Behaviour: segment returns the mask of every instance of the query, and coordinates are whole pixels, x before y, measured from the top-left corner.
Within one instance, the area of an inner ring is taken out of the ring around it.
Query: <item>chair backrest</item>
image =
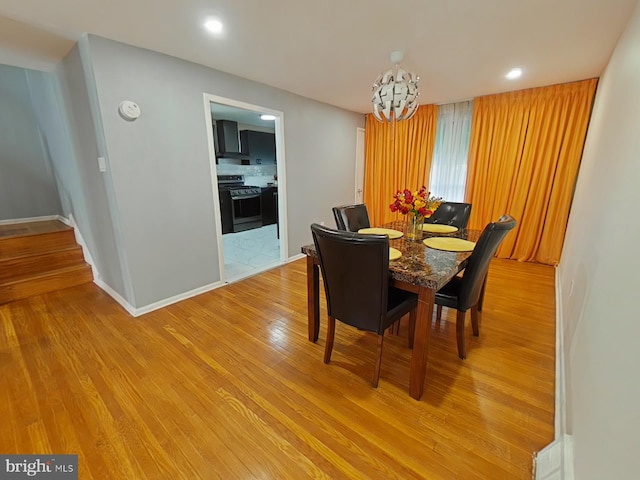
[[[460,229],[466,229],[468,223],[472,205],[468,203],[450,202],[443,202],[430,217],[425,219],[425,223],[445,224],[454,226]]]
[[[382,326],[387,313],[389,266],[389,238],[385,235],[366,235],[330,229],[317,224],[312,224],[311,228],[314,242],[318,256],[326,295],[328,314],[340,321],[367,331],[372,331],[380,334],[385,330]]]
[[[488,224],[483,231],[471,255],[465,268],[458,296],[458,310],[465,311],[470,308],[478,302],[484,280],[486,276],[491,261],[496,251],[508,232],[516,226],[516,220],[512,217],[508,215],[504,215],[496,222]]]
[[[356,232],[362,228],[370,228],[370,222],[367,209],[365,204],[355,204],[353,205],[345,205],[332,208],[338,231],[339,230],[344,230],[352,232]]]

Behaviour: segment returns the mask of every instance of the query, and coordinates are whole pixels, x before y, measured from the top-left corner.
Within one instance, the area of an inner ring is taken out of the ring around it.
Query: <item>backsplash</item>
[[[240,174],[245,176],[245,185],[259,186],[263,187],[274,181],[274,176],[277,175],[277,165],[248,165],[226,164],[221,163],[217,165],[217,174],[221,175]]]

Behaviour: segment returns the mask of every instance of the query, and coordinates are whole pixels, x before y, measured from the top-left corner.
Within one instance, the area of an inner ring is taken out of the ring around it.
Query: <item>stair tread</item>
[[[64,273],[71,272],[78,270],[84,270],[86,269],[90,271],[91,269],[90,265],[83,261],[84,262],[68,266],[62,267],[49,270],[32,275],[26,276],[23,278],[14,279],[4,282],[0,283],[0,287],[5,286],[9,286],[15,284],[51,277]]]
[[[0,226],[0,304],[22,299],[91,282],[94,278],[91,266],[85,261],[82,249],[76,242],[74,229],[60,222],[29,223]]]
[[[92,282],[93,276],[90,268],[81,268],[71,269],[67,268],[48,275],[2,285],[0,285],[0,304],[3,304],[22,299],[68,288]]]
[[[16,223],[4,224],[0,225],[0,239],[13,238],[21,236],[26,236],[47,233],[51,233],[72,230],[74,228],[58,220],[37,221]]]
[[[70,250],[61,253],[56,252],[45,255],[31,256],[4,262],[0,261],[0,285],[13,281],[18,281],[39,276],[48,272],[55,271],[65,268],[86,264],[81,250]]]
[[[17,257],[44,253],[66,249],[77,246],[73,229],[55,232],[49,232],[23,236],[19,236],[0,239],[0,261],[6,259]]]
[[[9,256],[0,256],[0,264],[6,261],[18,260],[31,257],[44,256],[56,253],[59,253],[81,249],[81,247],[77,244],[65,244],[56,249],[31,252],[21,252],[20,254]]]

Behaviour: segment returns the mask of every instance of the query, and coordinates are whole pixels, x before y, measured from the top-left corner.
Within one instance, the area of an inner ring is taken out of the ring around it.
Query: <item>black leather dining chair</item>
[[[384,334],[387,328],[406,314],[410,312],[410,323],[415,324],[418,301],[418,295],[389,286],[389,239],[387,235],[366,235],[330,229],[317,224],[312,224],[311,229],[325,288],[328,314],[328,327],[324,358],[324,363],[330,363],[334,341],[336,320],[366,331],[377,333],[377,354],[372,385],[377,388],[380,372]]]
[[[457,309],[456,328],[458,354],[461,359],[466,359],[465,334],[465,315],[467,310],[471,310],[471,321],[474,336],[479,336],[479,318],[484,287],[490,263],[499,246],[509,231],[515,227],[517,222],[514,218],[508,215],[504,215],[496,222],[488,224],[481,234],[463,272],[463,276],[456,276],[435,294],[435,302],[437,306],[437,320],[441,318],[442,306]]]
[[[468,203],[450,202],[443,202],[435,211],[431,216],[425,219],[425,223],[451,225],[461,229],[467,228],[472,205]]]
[[[332,209],[338,230],[344,230],[352,232],[356,232],[363,228],[367,228],[371,227],[366,204],[353,204],[334,207]]]

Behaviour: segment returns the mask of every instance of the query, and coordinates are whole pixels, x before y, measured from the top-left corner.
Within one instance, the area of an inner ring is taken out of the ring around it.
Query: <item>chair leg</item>
[[[473,333],[474,336],[479,336],[479,314],[480,316],[479,307],[476,303],[471,309],[471,321]]]
[[[417,316],[417,308],[412,310],[411,309],[409,320],[408,344],[408,346],[411,350],[413,348],[415,331],[415,328]]]
[[[387,328],[387,331],[389,335],[398,334],[399,332],[399,325],[400,319],[392,324]]]
[[[384,332],[378,335],[378,339],[377,356],[375,367],[373,380],[372,384],[374,388],[378,388],[378,384],[381,366]]]
[[[464,360],[466,357],[465,338],[465,334],[464,330],[465,326],[465,312],[461,311],[457,311],[456,326],[457,340],[458,354],[460,358]]]
[[[437,305],[436,308],[436,321],[439,322],[440,322],[442,313],[442,307],[441,305]]]
[[[478,311],[482,311],[486,285],[488,275],[486,275],[483,281],[478,303],[477,302]]]
[[[331,358],[334,341],[335,331],[335,318],[329,316],[328,321],[327,337],[325,346],[324,363],[327,364],[329,363]]]

